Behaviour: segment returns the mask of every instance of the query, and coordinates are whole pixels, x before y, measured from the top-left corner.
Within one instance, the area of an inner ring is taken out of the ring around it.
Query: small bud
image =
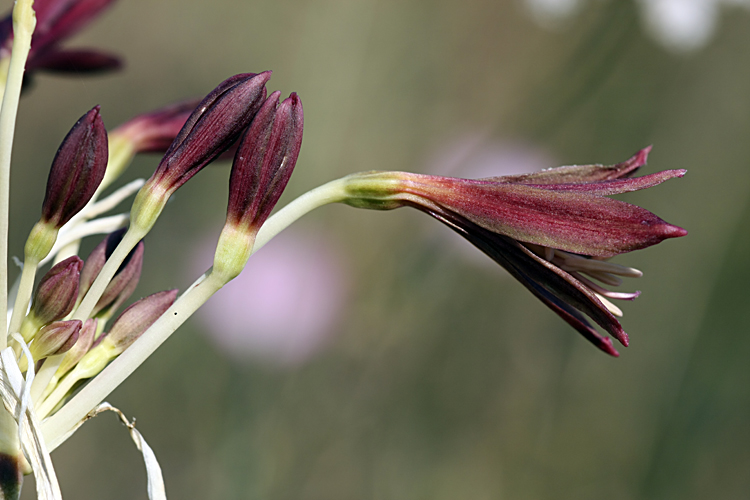
[[[121,137],[128,141],[135,153],[158,152],[164,153],[168,150],[188,119],[201,103],[195,99],[176,103],[148,113],[137,116],[116,128],[110,132],[110,141],[115,137]]]
[[[57,321],[43,327],[35,337],[30,347],[30,351],[35,361],[53,355],[62,354],[69,351],[77,342],[82,325],[81,320],[73,320],[69,321]]]
[[[38,328],[42,326],[61,319],[68,315],[73,310],[78,294],[80,272],[84,262],[77,256],[72,256],[52,267],[39,283],[32,305],[32,308],[21,329],[25,341],[29,342]]]
[[[58,380],[77,364],[89,350],[93,344],[97,327],[97,319],[91,318],[85,322],[80,330],[77,341],[67,352],[55,375],[55,381]]]
[[[5,499],[15,499],[20,498],[23,479],[23,463],[25,462],[23,454],[19,449],[17,454],[11,454],[0,452],[0,498]],[[7,418],[12,418],[6,410]]]
[[[99,106],[96,106],[79,120],[69,132],[57,152],[49,174],[46,193],[43,205],[41,223],[58,229],[68,221],[88,203],[102,180],[106,169],[108,155],[107,135],[99,113]]]
[[[102,337],[100,345],[111,350],[114,355],[120,354],[148,329],[174,302],[177,296],[177,290],[170,290],[153,294],[138,301],[127,308],[115,321],[110,331]]]
[[[98,301],[90,315],[94,316],[108,306],[113,311],[120,307],[130,296],[137,286],[141,273],[144,250],[144,245],[141,241],[130,253],[124,261]],[[126,229],[121,229],[110,234],[93,250],[86,260],[81,272],[80,289],[78,298],[80,302],[98,275],[107,260],[122,239]]]
[[[234,160],[230,180],[230,192],[226,222],[216,250],[214,270],[228,281],[238,275],[244,267],[252,249],[255,235],[270,214],[286,186],[295,166],[301,146],[303,130],[303,109],[298,97],[295,93],[278,105],[279,92],[274,92],[265,102],[242,139]]]
[[[189,118],[167,151],[155,172],[136,196],[131,214],[131,225],[147,230],[151,228],[171,194],[204,167],[232,145],[252,120],[265,98],[265,85],[270,77],[270,71],[258,74],[244,74],[236,75],[223,82],[207,96],[201,102]]]

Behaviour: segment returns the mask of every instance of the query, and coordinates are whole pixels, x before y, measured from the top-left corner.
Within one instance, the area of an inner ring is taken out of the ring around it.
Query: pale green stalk
[[[11,155],[17,112],[26,60],[30,49],[31,39],[36,23],[35,13],[32,7],[34,0],[17,0],[12,12],[14,37],[9,68],[0,113],[0,318],[7,318],[7,286],[8,278],[7,274],[9,211],[10,172]],[[0,350],[4,349],[7,344],[6,322],[3,320],[0,332]]]
[[[30,261],[30,259],[26,259],[24,265],[21,276],[9,328],[9,333],[18,332],[22,321],[26,314],[33,290],[34,281],[36,273],[38,262]]]
[[[331,181],[300,196],[281,209],[267,220],[260,229],[256,237],[252,253],[256,252],[278,234],[304,215],[315,209],[325,205],[344,201],[347,197],[345,189],[346,183],[345,178]]]
[[[45,439],[52,450],[59,445],[87,414],[100,403],[142,363],[180,326],[205,302],[227,282],[210,271],[196,281],[150,328],[57,412],[45,421],[42,426]],[[257,235],[253,252],[258,250],[276,235],[305,214],[323,205],[346,200],[345,181],[340,179],[328,183],[304,194],[280,210],[265,223]],[[53,400],[43,405],[53,407]]]
[[[71,319],[84,321],[89,318],[94,308],[104,292],[107,286],[115,274],[130,252],[146,234],[143,230],[131,225],[121,241],[112,254],[106,261],[98,275],[81,302]]]
[[[226,283],[210,272],[204,275],[167,310],[135,343],[131,345],[56,413],[42,424],[42,430],[46,441],[52,450],[60,444],[59,440],[66,435],[94,408],[102,401],[144,361],[178,328],[204,303]]]

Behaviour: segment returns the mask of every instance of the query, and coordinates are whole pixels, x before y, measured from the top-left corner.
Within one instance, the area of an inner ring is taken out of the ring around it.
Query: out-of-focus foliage
[[[750,489],[750,419],[747,267],[750,176],[750,13],[733,10],[707,47],[682,57],[667,52],[644,34],[637,7],[630,1],[593,2],[556,31],[540,30],[519,1],[305,0],[123,0],[77,41],[124,55],[125,71],[97,79],[66,79],[40,75],[21,105],[16,149],[12,199],[13,227],[11,254],[20,255],[23,239],[39,213],[46,171],[69,122],[97,103],[109,128],[136,114],[182,98],[204,95],[217,81],[238,72],[275,70],[269,89],[298,92],[305,103],[305,137],[297,168],[281,203],[327,180],[358,170],[391,169],[438,173],[434,153],[469,136],[482,138],[477,148],[500,144],[519,145],[561,164],[621,161],[648,144],[655,145],[645,172],[687,167],[686,178],[624,197],[689,230],[689,236],[616,260],[643,269],[640,299],[623,305],[631,346],[616,360],[599,353],[499,269],[484,264],[450,232],[417,212],[369,213],[338,206],[326,207],[298,222],[308,230],[323,228],[345,255],[350,285],[347,305],[324,349],[304,363],[279,367],[268,361],[239,361],[216,350],[199,321],[185,326],[108,400],[132,417],[161,460],[170,498],[305,499],[543,499],[662,499],[743,498]],[[195,277],[189,265],[205,238],[216,238],[224,219],[228,169],[216,166],[185,185],[148,237],[140,292],[188,285]],[[141,497],[145,480],[139,456],[115,419],[103,414],[88,424],[54,455],[64,494],[74,499]],[[150,175],[159,158],[138,158],[127,178]],[[506,160],[497,174],[509,174]]]

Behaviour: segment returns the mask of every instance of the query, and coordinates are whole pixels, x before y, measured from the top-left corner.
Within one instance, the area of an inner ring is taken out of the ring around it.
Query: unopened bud
[[[298,96],[294,93],[279,105],[280,92],[274,92],[262,106],[242,140],[235,157],[230,178],[230,192],[226,222],[217,247],[213,270],[228,280],[238,275],[244,267],[251,252],[255,236],[277,202],[286,186],[295,166],[300,151],[303,131],[303,109]]]
[[[77,342],[68,350],[55,375],[57,381],[80,361],[93,345],[97,328],[97,320],[93,318],[89,318],[83,325],[80,330]]]
[[[205,166],[216,158],[233,144],[250,123],[265,99],[265,85],[270,77],[270,71],[258,74],[242,74],[233,76],[222,83],[200,102],[170,146],[155,172],[136,196],[131,213],[131,225],[147,231],[152,227],[171,194]]]
[[[114,356],[121,353],[143,334],[174,302],[177,296],[177,290],[170,290],[153,294],[138,301],[127,308],[115,321],[110,331],[104,335],[99,345],[110,348]]]
[[[38,329],[42,326],[61,319],[68,315],[73,310],[78,294],[80,272],[84,262],[77,256],[72,256],[52,267],[40,282],[33,300],[32,308],[21,327],[21,331],[25,341],[29,342]]]
[[[49,174],[46,193],[43,205],[41,222],[56,228],[60,228],[86,205],[95,192],[104,176],[108,155],[107,134],[99,112],[99,106],[96,106],[79,120],[69,132],[57,152]]]
[[[30,346],[30,351],[34,360],[38,360],[52,355],[62,354],[69,351],[77,342],[82,325],[81,320],[73,320],[69,321],[57,321],[43,327],[35,337]]]
[[[107,287],[91,313],[91,317],[108,307],[113,311],[120,307],[130,296],[137,286],[141,273],[144,250],[144,242],[140,243],[130,252]],[[114,232],[107,236],[91,253],[86,260],[81,273],[81,284],[79,294],[79,303],[98,275],[105,263],[119,243],[125,232],[125,228]]]

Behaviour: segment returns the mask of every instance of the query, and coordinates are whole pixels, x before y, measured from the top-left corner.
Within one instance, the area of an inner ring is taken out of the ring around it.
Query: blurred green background
[[[274,69],[269,89],[300,93],[305,109],[305,137],[300,160],[281,204],[324,182],[357,170],[388,169],[432,172],[435,159],[463,137],[481,137],[481,144],[518,145],[547,155],[553,164],[614,163],[653,143],[647,171],[688,168],[686,178],[624,197],[689,230],[690,235],[616,260],[643,269],[645,276],[625,288],[644,290],[641,299],[623,306],[631,344],[617,360],[600,353],[499,269],[466,256],[472,248],[417,211],[365,212],[342,206],[323,207],[297,224],[334,241],[347,262],[348,296],[328,340],[316,355],[294,365],[232,358],[215,347],[207,327],[192,319],[107,400],[133,418],[160,459],[170,499],[659,499],[746,498],[750,489],[750,310],[748,298],[750,235],[750,12],[726,9],[717,33],[706,47],[688,54],[672,54],[648,37],[634,1],[590,2],[578,15],[552,30],[540,29],[520,2],[489,0],[210,0],[123,0],[69,45],[102,47],[125,56],[123,72],[101,78],[40,76],[21,104],[14,154],[11,255],[21,255],[23,241],[39,214],[48,166],[67,129],[88,109],[98,103],[108,127],[168,102],[204,94],[232,73]],[[202,239],[217,237],[224,218],[228,167],[209,168],[182,188],[147,240],[144,273],[137,295],[189,284],[196,276],[192,253]],[[144,464],[114,415],[104,414],[87,424],[53,455],[65,497],[78,499],[146,499]],[[138,158],[125,179],[150,175],[159,158]],[[31,478],[23,498],[34,497]]]

